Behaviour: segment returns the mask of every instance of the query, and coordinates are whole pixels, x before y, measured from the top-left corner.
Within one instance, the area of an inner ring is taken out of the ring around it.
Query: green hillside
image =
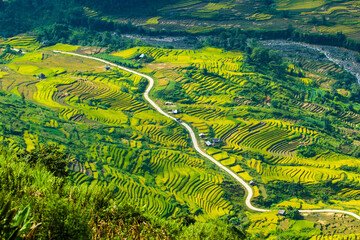
[[[60,166],[64,163],[64,154],[59,152],[56,148],[50,147],[28,153],[19,154],[1,146],[0,155],[0,184],[1,188],[0,197],[1,220],[0,224],[1,228],[0,235],[2,239],[122,239],[126,238],[133,239],[196,239],[203,235],[212,234],[218,238],[235,239],[244,239],[244,234],[235,228],[220,221],[204,223],[195,221],[192,217],[185,214],[170,220],[165,220],[148,212],[134,200],[127,202],[116,198],[112,187],[79,185],[71,185],[67,177],[57,174],[65,169],[51,167],[55,165]],[[46,161],[44,158],[44,153],[49,156]]]
[[[344,238],[359,230],[355,220],[348,216],[319,214],[323,221],[310,214],[302,216],[301,220],[291,214],[285,217],[277,215],[277,209],[340,209],[359,213],[359,151],[358,126],[360,113],[359,88],[354,77],[336,65],[316,58],[290,63],[272,50],[254,46],[248,48],[245,52],[206,47],[196,50],[165,49],[153,47],[136,47],[116,52],[97,54],[97,57],[136,68],[143,73],[153,76],[156,82],[150,97],[166,111],[179,110],[174,116],[190,124],[197,134],[206,134],[200,139],[201,148],[247,182],[255,180],[253,204],[273,210],[265,213],[248,212],[243,203],[245,192],[233,179],[196,153],[186,131],[177,123],[159,114],[142,98],[148,80],[111,66],[108,70],[103,62],[52,52],[58,50],[87,54],[96,52],[97,47],[87,47],[59,44],[50,47],[42,46],[33,36],[19,36],[2,42],[4,48],[7,44],[26,50],[25,55],[13,50],[3,49],[1,71],[0,120],[0,139],[3,145],[15,151],[35,152],[55,143],[62,152],[69,154],[70,161],[67,167],[71,184],[82,189],[109,189],[115,202],[134,202],[150,215],[169,220],[187,216],[197,222],[190,228],[198,228],[201,234],[202,229],[220,219],[236,228],[225,230],[226,234],[246,229],[249,238],[262,239],[281,237],[311,239],[320,239],[324,236],[334,234],[333,227],[338,226],[336,233]],[[204,143],[218,137],[221,142],[208,148]],[[180,235],[174,234],[171,238],[178,239]],[[196,230],[188,229],[187,235]]]
[[[2,97],[2,140],[14,148],[13,144],[30,151],[46,145],[57,144],[65,152],[71,153],[77,161],[73,162],[69,167],[73,171],[73,182],[78,185],[105,186],[112,184],[116,185],[117,198],[121,200],[136,199],[152,213],[165,217],[176,216],[182,212],[196,213],[197,219],[215,219],[226,214],[234,214],[233,203],[225,196],[222,184],[227,178],[204,165],[204,161],[198,157],[190,147],[187,137],[179,126],[150,109],[141,97],[141,79],[118,70],[105,71],[103,64],[93,61],[84,62],[79,58],[53,53],[47,49],[26,54],[17,58],[11,63],[6,65],[7,73],[2,79],[2,88],[20,96],[16,97],[5,94]],[[24,99],[28,99],[55,110],[56,114],[52,111],[32,104]],[[37,72],[46,73],[46,79],[39,79],[33,76]],[[53,72],[61,67],[61,71]],[[14,105],[9,109],[7,105]],[[173,169],[169,173],[168,168]]]
[[[78,28],[85,28],[89,31],[116,31],[120,33],[135,33],[154,32],[160,35],[185,33],[196,34],[205,34],[212,32],[224,31],[224,29],[237,29],[242,31],[259,32],[258,35],[264,32],[267,37],[285,37],[281,35],[272,35],[272,31],[287,30],[296,30],[301,33],[320,35],[334,34],[341,33],[353,40],[359,42],[359,5],[356,1],[320,0],[258,0],[254,1],[246,0],[180,0],[164,1],[160,0],[154,1],[143,0],[129,1],[117,1],[109,0],[103,1],[85,0],[45,1],[14,0],[12,1],[0,1],[0,13],[2,17],[0,23],[3,27],[0,32],[4,36],[11,36],[58,23]],[[288,34],[285,38],[299,39]],[[80,33],[73,41],[81,37]],[[342,45],[350,47],[348,43]]]

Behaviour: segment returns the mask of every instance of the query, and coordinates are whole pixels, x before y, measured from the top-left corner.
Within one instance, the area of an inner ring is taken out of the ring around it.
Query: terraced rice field
[[[190,73],[184,68],[171,69],[184,77],[175,79],[170,77],[169,81],[181,81],[184,90],[194,100],[195,104],[182,104],[180,100],[177,106],[181,106],[182,111],[179,117],[192,124],[197,131],[207,133],[214,131],[214,137],[220,138],[224,145],[223,149],[235,151],[239,155],[245,150],[251,150],[265,154],[267,161],[272,162],[275,166],[252,162],[247,166],[256,170],[265,182],[279,180],[309,184],[327,180],[340,181],[347,179],[357,179],[357,177],[350,174],[345,176],[343,171],[335,170],[343,164],[349,164],[349,160],[343,156],[338,156],[327,153],[321,154],[313,159],[304,159],[295,154],[298,147],[318,142],[319,133],[309,128],[304,127],[282,120],[268,120],[258,121],[245,119],[248,114],[245,106],[231,111],[226,107],[218,107],[224,104],[236,101],[239,92],[243,91],[244,87],[247,87],[247,83],[261,79],[254,73],[242,73],[242,54],[229,56],[229,53],[222,55],[217,52],[210,57],[207,51],[200,50],[195,58],[193,50],[163,50],[151,48],[138,48],[118,53],[129,58],[137,54],[143,53],[154,58],[158,62],[167,62],[174,63],[179,62],[186,63],[200,71]],[[292,100],[299,108],[319,115],[329,109],[320,105],[312,103],[310,94],[308,102]],[[238,165],[234,159],[228,158],[223,159],[215,154],[213,156],[247,180],[253,179],[250,175]],[[321,65],[304,65],[307,70],[324,73],[331,71],[340,73],[342,70],[333,64]],[[357,123],[358,117],[353,114],[348,116],[343,115],[339,118]],[[299,79],[304,85],[308,85],[312,79],[306,80]],[[267,89],[277,89],[278,85],[274,84]],[[296,68],[292,66],[293,71],[303,71]],[[290,164],[295,164],[299,167],[291,167]],[[328,162],[324,159],[333,159]],[[329,172],[327,168],[333,169]],[[296,95],[291,98],[296,99]]]
[[[305,184],[317,183],[323,181],[330,180],[333,182],[348,180],[356,182],[360,182],[359,181],[360,174],[351,173],[340,170],[334,169],[324,168],[323,169],[324,165],[314,162],[312,166],[309,162],[307,166],[293,166],[269,165],[253,159],[253,160],[248,161],[248,166],[256,170],[261,176],[264,182],[279,180],[290,182],[297,182]],[[353,194],[348,190],[340,191],[340,194]],[[340,161],[334,164],[342,164]],[[354,194],[357,192],[355,190]],[[331,168],[331,164],[329,167]],[[301,161],[298,162],[301,163]]]
[[[89,62],[85,63],[78,59],[55,54],[47,50],[31,52],[15,59],[9,66],[9,75],[3,74],[7,88],[21,95],[24,90],[20,76],[25,76],[28,81],[35,88],[28,88],[28,94],[37,102],[56,110],[62,119],[81,123],[87,123],[96,128],[100,122],[106,126],[120,129],[124,127],[131,128],[131,137],[124,139],[120,134],[122,144],[115,146],[112,141],[118,136],[93,136],[102,139],[102,146],[94,145],[87,152],[86,160],[75,162],[69,167],[72,172],[72,181],[78,185],[103,186],[114,185],[119,200],[133,200],[146,207],[150,212],[162,216],[177,216],[185,207],[200,220],[213,219],[232,213],[233,204],[225,199],[222,187],[223,177],[214,171],[204,166],[203,160],[198,158],[189,147],[188,138],[182,129],[173,122],[150,109],[141,97],[142,93],[138,91],[141,78],[124,71],[115,69],[108,71],[101,65]],[[198,116],[210,120],[215,118],[215,110],[204,112],[202,108],[187,109],[190,114],[199,111]],[[30,151],[38,146],[36,136],[26,132],[23,137]],[[202,119],[196,126],[202,131],[208,133],[211,127]],[[59,128],[59,122],[50,120],[43,124],[50,128]],[[42,73],[46,76],[43,80],[31,75]],[[61,128],[62,133],[68,136],[68,130]],[[227,111],[222,111],[221,116],[225,116]],[[15,77],[20,80],[11,81]],[[188,154],[177,151],[182,150]]]
[[[37,49],[42,45],[37,41],[35,36],[15,36],[17,37],[10,38],[4,41],[0,41],[0,46],[10,45],[15,48],[19,49],[32,50]]]
[[[102,140],[102,144],[92,146],[87,153],[87,159],[71,166],[73,180],[76,184],[97,185],[103,186],[112,184],[115,188],[119,200],[132,199],[147,207],[150,212],[163,216],[176,216],[182,209],[187,208],[200,220],[213,219],[233,213],[233,204],[226,197],[222,186],[225,177],[204,166],[204,161],[193,154],[186,134],[177,124],[155,112],[145,103],[139,90],[140,77],[118,70],[105,71],[104,66],[92,63],[85,67],[78,58],[79,67],[66,65],[62,66],[54,65],[54,58],[61,57],[46,51],[32,53],[16,60],[9,65],[9,75],[26,77],[36,88],[28,89],[34,100],[56,110],[63,119],[90,124],[95,127],[100,123],[112,128],[132,128],[126,138],[121,135],[121,145],[115,145],[112,140],[118,136],[93,136]],[[168,83],[158,88],[173,86],[176,82],[181,84],[183,92],[193,101],[189,104],[181,100],[173,103],[180,111],[179,118],[191,124],[197,132],[206,134],[205,141],[215,137],[221,139],[221,143],[207,150],[210,155],[246,181],[262,179],[264,183],[279,181],[312,184],[329,180],[334,182],[345,181],[360,182],[360,175],[347,172],[338,169],[344,165],[356,167],[360,165],[357,159],[329,152],[325,152],[309,159],[296,155],[296,148],[318,142],[322,133],[311,128],[281,120],[266,119],[258,120],[254,119],[254,109],[266,106],[266,103],[253,106],[238,106],[236,101],[245,92],[255,88],[264,89],[269,92],[279,87],[277,83],[264,84],[266,78],[260,74],[243,71],[243,54],[236,52],[224,52],[209,48],[197,51],[149,48],[141,47],[114,54],[128,59],[143,54],[156,60],[152,65],[169,63],[169,69],[163,69],[159,76],[167,78]],[[294,105],[309,112],[320,114],[328,110],[320,105],[314,104],[310,98],[308,103],[293,100]],[[14,81],[4,74],[4,85],[20,95],[24,92],[19,82]],[[270,224],[253,219],[254,228],[261,226],[271,229],[277,220],[269,215]],[[37,143],[36,135],[25,134],[24,139],[29,149],[36,147]],[[338,196],[357,196],[359,190],[344,188]],[[247,150],[261,154],[262,159],[245,159],[243,155]],[[350,113],[339,118],[357,124],[358,116]],[[45,79],[37,79],[31,74],[47,70]],[[262,191],[256,186],[254,190],[254,197],[261,197]],[[46,122],[48,127],[57,128],[58,122]],[[278,95],[291,99],[286,90]],[[151,66],[143,71],[151,72]],[[269,96],[260,96],[262,100]],[[45,69],[44,65],[51,65]],[[247,101],[256,101],[243,98]]]
[[[312,237],[310,240],[359,240],[360,238],[360,234],[354,233],[355,234],[341,235],[326,236],[322,236],[320,235]]]
[[[267,85],[254,85],[253,82],[261,82],[265,78],[255,73],[243,71],[242,54],[228,53],[221,56],[221,53],[214,51],[214,55],[208,56],[212,49],[197,51],[198,55],[194,56],[195,52],[190,50],[181,50],[145,48],[134,48],[117,54],[130,58],[138,54],[143,53],[154,58],[157,63],[187,63],[191,70],[184,68],[161,69],[164,71],[173,71],[184,77],[167,77],[168,81],[176,81],[181,83],[184,90],[195,103],[191,104],[185,104],[180,101],[175,105],[181,109],[180,118],[189,123],[200,133],[213,134],[212,136],[221,139],[221,150],[232,151],[237,157],[225,155],[222,151],[207,152],[212,156],[247,181],[251,180],[258,174],[264,183],[272,181],[298,182],[306,184],[313,184],[324,181],[330,180],[334,182],[349,180],[357,182],[360,177],[356,174],[347,173],[338,169],[344,165],[356,166],[360,163],[355,159],[329,152],[325,152],[312,158],[299,157],[296,153],[298,147],[316,143],[322,138],[321,134],[310,127],[300,126],[290,119],[275,120],[267,119],[260,121],[246,118],[250,115],[248,109],[252,107],[263,107],[267,104],[252,104],[250,99],[242,98],[241,103],[250,102],[249,106],[228,107],[228,103],[233,103],[240,99],[239,94],[245,90],[255,87],[259,87],[259,91],[272,91],[276,88],[278,93],[279,85],[274,83]],[[286,93],[284,88],[284,95],[278,96],[288,98],[301,110],[317,114],[322,114],[330,109],[319,104],[313,103],[313,97],[322,93],[310,91],[306,102],[297,100],[299,96]],[[339,73],[343,71],[333,64],[313,65],[304,62],[306,71],[312,71],[324,74],[330,71]],[[241,159],[242,152],[251,151],[263,154],[266,163],[259,160],[249,160],[246,165],[241,166],[238,164],[245,161]],[[351,113],[340,115],[340,119],[357,125],[358,115]],[[294,80],[306,86],[312,84],[313,79],[307,78],[300,78]],[[355,189],[353,193],[349,188],[341,194],[358,194]],[[305,71],[290,64],[289,66],[296,72]],[[249,174],[248,168],[256,170],[256,174]],[[254,189],[256,196],[260,195],[259,189]],[[204,141],[212,138],[206,136]]]
[[[143,204],[147,205],[147,209],[151,212],[164,216],[176,215],[179,211],[177,204],[189,207],[199,219],[217,218],[231,212],[232,205],[223,198],[224,192],[219,185],[224,179],[214,171],[209,171],[203,167],[203,160],[177,151],[169,150],[165,150],[143,151],[123,149],[118,147],[108,146],[101,148],[101,152],[95,145],[90,157],[98,162],[102,162],[101,167],[93,162],[77,163],[73,164],[71,168],[74,171],[73,176],[74,182],[78,184],[93,184],[104,185],[113,184],[118,188],[117,198],[121,200],[136,200]],[[147,180],[143,177],[144,173],[144,161],[149,161],[149,166],[155,181],[155,186],[149,187],[146,183]],[[126,175],[124,171],[133,174],[131,177]],[[104,178],[109,181],[103,181]]]
[[[9,53],[4,54],[1,58],[3,60],[10,60],[16,57],[16,55]]]
[[[270,152],[277,155],[291,155],[296,149],[300,142],[304,140],[304,138],[301,133],[291,129],[287,130],[275,126],[271,123],[259,122],[254,121],[245,124],[245,125],[231,129],[229,133],[224,135],[221,139],[229,145],[229,147],[235,150],[241,150],[244,148],[250,148],[265,152],[265,151]],[[306,129],[302,130],[306,132]]]
[[[38,81],[35,77],[31,78],[33,83],[36,84],[36,90],[33,94],[32,98],[36,101],[47,106],[57,109],[64,119],[81,121],[88,119],[99,122],[115,125],[126,123],[128,118],[127,113],[134,114],[150,109],[141,101],[135,99],[136,85],[142,79],[119,71],[98,73],[84,72],[79,73],[71,69],[66,69],[59,65],[44,69],[42,66],[53,62],[53,56],[44,59],[44,53],[40,52],[34,52],[25,55],[7,66],[21,75],[33,75],[42,73],[46,76],[46,80]],[[24,82],[18,82],[20,87]],[[28,65],[30,62],[34,65]],[[63,62],[59,59],[59,63]]]

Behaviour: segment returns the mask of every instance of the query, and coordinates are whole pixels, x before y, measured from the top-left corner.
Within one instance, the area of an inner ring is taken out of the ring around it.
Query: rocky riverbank
[[[270,48],[275,50],[279,50],[281,55],[287,57],[300,57],[310,59],[310,60],[316,58],[317,61],[322,58],[326,61],[332,62],[355,76],[360,84],[360,71],[359,54],[353,51],[342,48],[330,46],[309,44],[289,41],[281,40],[268,40],[266,41],[261,41],[261,44],[265,47]]]

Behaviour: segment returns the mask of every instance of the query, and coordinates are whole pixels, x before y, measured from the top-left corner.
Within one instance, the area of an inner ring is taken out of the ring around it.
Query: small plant
[[[5,198],[1,198],[0,201],[0,233],[1,239],[11,240],[24,239],[25,235],[29,234],[31,227],[31,223],[34,218],[30,218],[30,207],[29,205],[20,210],[11,209],[11,202],[3,199]],[[35,229],[33,227],[32,231]]]

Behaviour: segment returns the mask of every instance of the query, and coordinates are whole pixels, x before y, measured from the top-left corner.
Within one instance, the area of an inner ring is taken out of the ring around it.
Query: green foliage
[[[301,219],[301,216],[298,209],[295,209],[290,206],[289,206],[286,211],[286,217],[287,215],[290,219],[297,220]]]
[[[167,101],[171,101],[175,102],[177,101],[186,99],[186,101],[181,101],[184,103],[189,103],[193,102],[190,97],[182,88],[180,83],[179,82],[175,82],[172,87],[167,88],[159,90],[154,93],[154,96],[158,98],[161,98]]]
[[[72,28],[68,25],[60,24],[52,24],[54,25],[44,26],[36,30],[37,40],[42,43],[44,47],[59,43],[63,43],[75,45],[86,45],[104,47],[108,48],[106,52],[109,52],[134,46],[135,42],[131,40],[123,38],[117,35],[112,34],[108,31],[102,32],[97,32],[91,31],[81,28]],[[98,57],[122,65],[129,67],[138,68],[141,66],[138,64],[130,61],[124,60],[119,57],[106,55],[107,54],[98,54],[97,58]],[[136,42],[137,45],[141,45],[141,42]],[[95,54],[99,53],[100,52],[95,52]]]
[[[29,205],[22,209],[21,210],[11,209],[11,201],[6,201],[3,196],[0,200],[0,235],[1,239],[14,240],[23,239],[26,235],[30,234],[31,223],[33,219],[29,217],[30,213],[30,207]],[[36,226],[31,229],[34,230]]]
[[[54,173],[54,175],[59,176],[68,176],[68,173],[65,168],[69,162],[67,158],[65,153],[59,151],[57,146],[53,145],[51,146],[46,146],[36,150],[31,151],[31,152],[24,151],[19,153],[18,155],[20,159],[22,159],[26,162],[31,166],[33,167],[37,165],[38,164],[45,166],[50,172]]]
[[[50,172],[41,163],[45,161],[39,160],[37,166],[32,166],[26,161],[7,149],[1,147],[0,152],[0,200],[0,235],[6,239],[20,239],[24,236],[28,236],[27,239],[110,239],[124,238],[131,239],[177,239],[181,237],[188,239],[210,233],[217,237],[225,236],[229,239],[245,239],[245,234],[224,223],[199,223],[189,220],[184,221],[179,219],[169,220],[161,219],[154,215],[150,215],[140,208],[136,202],[119,202],[114,199],[114,193],[111,187],[105,187],[71,186],[67,180]],[[25,203],[29,205],[19,211],[11,210],[11,203],[5,199],[12,199],[12,204],[18,208]],[[194,231],[198,226],[202,226],[200,231]],[[30,232],[31,223],[34,226]]]
[[[285,65],[283,64],[283,60],[279,54],[275,51],[260,47],[256,47],[252,49],[251,54],[246,59],[248,63],[264,69],[269,69],[276,77],[283,78],[284,76],[285,69]]]
[[[144,93],[148,84],[148,81],[146,79],[142,78],[138,84],[137,86],[138,88],[136,91],[136,93]]]
[[[227,239],[232,240],[239,239],[243,239],[245,238],[245,234],[241,231],[234,227],[231,227],[224,224],[220,222],[210,223],[204,223],[198,222],[194,224],[187,228],[183,235],[183,238],[187,239],[202,240],[206,240]]]
[[[118,56],[111,55],[105,54],[98,54],[94,56],[111,62],[125,67],[135,68],[136,69],[141,67],[141,64],[135,62],[130,60],[126,60]]]
[[[309,145],[311,146],[302,146],[298,147],[297,154],[299,154],[301,156],[309,158],[316,156],[317,153],[313,145]]]
[[[89,227],[87,222],[89,215],[88,209],[84,209],[80,204],[76,203],[69,203],[69,200],[64,197],[66,196],[58,196],[54,195],[47,201],[39,202],[39,209],[41,225],[41,230],[37,234],[39,238],[44,238],[48,237],[54,239],[89,239],[90,237]]]
[[[291,198],[295,197],[299,198],[310,197],[312,192],[307,187],[302,184],[298,183],[286,182],[281,181],[277,181],[275,182],[269,182],[266,186],[266,191],[268,195],[269,196],[265,199],[261,197],[256,199],[257,202],[262,205],[267,207],[271,207],[273,204],[278,203]]]

